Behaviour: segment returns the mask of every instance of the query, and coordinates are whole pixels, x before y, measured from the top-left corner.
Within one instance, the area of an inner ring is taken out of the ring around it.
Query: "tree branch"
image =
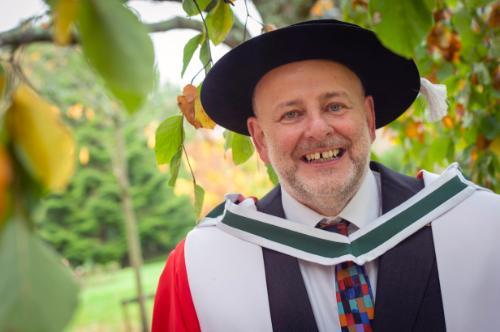
[[[20,26],[4,32],[0,34],[0,49],[4,47],[11,47],[14,49],[22,45],[40,42],[53,42],[52,34],[48,29],[40,26],[33,26],[25,27]],[[151,33],[162,32],[179,29],[189,29],[202,32],[203,27],[202,22],[195,20],[177,16],[176,17],[163,21],[153,23],[145,24]],[[225,44],[232,48],[233,48],[242,42],[244,27],[240,22],[236,21],[231,31],[224,41]],[[73,44],[77,43],[78,39],[77,35],[73,35]]]

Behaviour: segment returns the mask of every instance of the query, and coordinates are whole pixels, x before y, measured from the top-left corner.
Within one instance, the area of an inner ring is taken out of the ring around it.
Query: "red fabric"
[[[184,253],[184,239],[177,246],[170,254],[163,272],[160,278],[156,294],[153,313],[152,332],[168,332],[172,331],[179,332],[197,332],[201,330],[192,299],[187,277]]]

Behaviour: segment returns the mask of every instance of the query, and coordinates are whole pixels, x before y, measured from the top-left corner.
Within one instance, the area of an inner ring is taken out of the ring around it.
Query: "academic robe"
[[[181,242],[171,254],[160,280],[155,301],[153,332],[168,331],[200,331],[202,326],[219,326],[224,328],[227,321],[227,331],[235,330],[241,323],[242,331],[317,331],[316,323],[296,258],[265,248],[249,248],[250,244],[236,244],[242,248],[242,260],[248,263],[239,266],[233,279],[227,276],[229,295],[213,293],[207,285],[218,278],[217,274],[203,269],[198,270],[185,259],[185,243]],[[447,294],[454,293],[459,286],[448,286],[448,280],[440,280],[434,245],[433,227],[424,227],[378,258],[378,268],[377,297],[375,303],[375,318],[373,326],[375,331],[470,331],[470,327],[490,326],[480,318],[492,319],[491,326],[494,331],[494,316],[484,311],[480,313],[471,299],[470,318],[462,317],[463,306],[451,304],[445,319],[441,286],[448,287]],[[424,187],[422,179],[411,178],[394,172],[377,163],[371,163],[371,168],[380,173],[382,193],[382,209],[383,214],[404,202]],[[279,185],[257,203],[258,211],[284,218]],[[229,264],[237,259],[225,248],[219,248],[209,240],[203,244],[206,257],[225,269],[222,264]],[[224,242],[230,235],[217,235],[211,230],[203,232],[192,232],[186,239],[192,242],[202,242],[213,236],[202,235],[208,233],[222,237],[215,242]],[[493,260],[491,276],[484,276],[484,280],[495,280],[495,276],[500,276],[500,262],[498,254],[484,259]],[[500,298],[498,280],[489,287],[482,287],[491,291],[489,298]],[[444,244],[436,248],[442,252],[450,251],[457,247]],[[462,262],[464,275],[455,275],[458,279],[467,277],[467,261]],[[461,301],[461,296],[447,296],[446,302]],[[225,256],[223,260],[211,259],[212,255]],[[500,226],[487,224],[491,229],[500,231]],[[466,320],[467,324],[457,323],[460,317]],[[194,303],[191,288],[196,291]],[[499,201],[496,197],[496,207],[500,208]],[[480,278],[485,273],[472,275]],[[214,311],[213,317],[206,312]],[[444,261],[440,265],[451,265]],[[252,265],[258,259],[261,263]],[[192,270],[191,277],[186,270]],[[500,300],[496,300],[497,308]]]

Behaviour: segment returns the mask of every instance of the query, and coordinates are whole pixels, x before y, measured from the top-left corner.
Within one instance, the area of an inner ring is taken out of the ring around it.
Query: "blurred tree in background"
[[[75,266],[88,263],[128,262],[126,240],[118,185],[112,170],[114,124],[112,116],[108,110],[112,108],[112,101],[95,82],[98,78],[91,71],[79,51],[72,49],[60,49],[34,44],[24,52],[22,66],[30,81],[40,87],[38,91],[59,107],[65,120],[71,127],[78,145],[78,165],[72,178],[64,192],[53,194],[42,201],[35,216],[42,237]],[[144,130],[150,122],[175,111],[173,88],[167,87],[153,94],[149,104],[126,123],[125,137],[131,192],[139,227],[143,256],[147,258],[163,255],[171,249],[194,223],[194,216],[187,197],[177,197],[166,184],[168,177],[155,166],[154,153],[148,146]],[[43,84],[45,77],[54,77],[50,84]]]
[[[141,245],[137,238],[137,226],[143,239],[142,249],[146,255],[154,255],[172,246],[202,210],[205,192],[212,179],[201,176],[202,168],[196,166],[200,150],[190,146],[189,138],[195,136],[190,124],[200,132],[214,127],[214,123],[207,117],[199,100],[201,86],[187,85],[177,98],[180,111],[172,115],[162,103],[167,98],[175,104],[175,97],[164,91],[156,95],[137,113],[155,87],[156,77],[152,44],[148,32],[193,29],[200,32],[185,43],[182,72],[192,62],[206,73],[213,64],[211,47],[223,43],[233,48],[251,36],[246,27],[249,20],[260,21],[263,32],[310,18],[334,18],[356,23],[376,31],[383,43],[396,52],[415,59],[421,75],[436,83],[445,83],[448,89],[449,114],[438,123],[427,123],[425,113],[426,104],[420,99],[397,121],[379,132],[383,145],[375,150],[374,157],[397,170],[411,174],[422,168],[438,172],[452,161],[459,161],[465,174],[481,185],[499,191],[500,119],[499,105],[500,7],[498,2],[482,0],[410,0],[391,2],[380,0],[299,0],[253,1],[261,17],[248,14],[241,21],[234,16],[232,0],[177,0],[187,14],[151,24],[143,24],[122,0],[45,0],[50,7],[48,14],[27,20],[14,29],[0,33],[0,233],[0,297],[4,299],[0,307],[0,330],[33,331],[59,331],[67,324],[76,305],[77,287],[58,256],[40,239],[40,235],[76,264],[89,261],[125,260],[124,228],[130,260],[136,271],[138,299],[143,299],[140,285]],[[174,197],[162,173],[157,171],[149,148],[140,132],[146,128],[156,130],[155,149],[157,163],[168,165],[170,186],[178,188],[192,175],[193,212],[182,199]],[[256,154],[248,137],[225,131],[224,146],[234,163],[249,170],[247,161]],[[77,57],[71,48],[50,49],[55,45],[80,45]],[[26,47],[38,42],[50,43],[48,48]],[[142,331],[148,330],[146,315],[143,309]],[[268,167],[269,178],[276,181],[273,171]],[[157,126],[148,123],[167,117]],[[42,305],[46,298],[51,298],[51,306]],[[192,60],[197,49],[200,62]],[[251,1],[237,0],[247,6]]]

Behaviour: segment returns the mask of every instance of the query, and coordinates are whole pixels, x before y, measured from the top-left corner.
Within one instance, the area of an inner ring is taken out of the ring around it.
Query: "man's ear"
[[[254,116],[247,119],[247,127],[261,160],[265,163],[270,163],[268,156],[267,149],[265,141],[264,133],[256,117]]]
[[[365,99],[364,104],[367,120],[370,135],[372,142],[375,140],[376,136],[375,129],[376,131],[376,120],[375,116],[374,101],[372,96],[366,96]]]

